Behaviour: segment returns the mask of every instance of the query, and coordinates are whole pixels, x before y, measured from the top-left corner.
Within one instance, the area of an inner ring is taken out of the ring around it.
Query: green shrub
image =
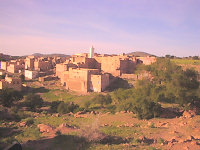
[[[157,103],[143,99],[145,100],[140,100],[133,103],[134,107],[133,105],[133,109],[139,119],[150,119],[156,117],[158,117],[160,115],[161,109],[161,105]]]
[[[90,107],[91,103],[91,101],[87,101],[84,103],[84,107],[87,109]]]
[[[27,116],[24,112],[20,110],[15,106],[11,108],[10,113],[12,116],[14,120],[19,121],[22,119],[26,118]]]
[[[51,112],[55,113],[56,112],[57,112],[58,105],[63,101],[53,101],[50,105]]]
[[[117,106],[117,111],[133,111],[133,105],[132,101],[128,100],[124,100],[124,101],[119,103]]]
[[[114,105],[108,105],[107,108],[108,111],[112,113],[115,113],[116,111],[116,106]]]
[[[77,112],[81,110],[81,108],[79,108],[79,105],[72,103],[74,102],[70,103],[69,102],[67,103],[61,102],[58,106],[57,108],[57,112],[61,114],[65,114],[71,112]]]
[[[30,118],[25,119],[26,123],[28,126],[34,124],[34,120],[31,116]]]
[[[112,99],[110,95],[108,94],[105,96],[101,94],[96,95],[92,100],[93,105],[94,104],[98,104],[102,107],[104,107],[104,106],[112,103]]]
[[[2,106],[8,107],[12,106],[13,102],[16,101],[20,100],[23,96],[22,96],[21,92],[13,90],[14,89],[3,89],[1,90],[0,91],[0,104],[4,105]]]
[[[31,110],[37,110],[35,109],[41,107],[43,103],[43,99],[38,95],[31,93],[32,94],[28,94],[25,98],[25,100],[26,106],[31,108]]]

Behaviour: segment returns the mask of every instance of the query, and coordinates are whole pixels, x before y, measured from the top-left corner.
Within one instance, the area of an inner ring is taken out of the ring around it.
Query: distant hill
[[[18,59],[20,57],[18,56],[14,56],[8,55],[1,53],[0,54],[0,61],[8,61],[14,59]]]
[[[127,54],[132,55],[139,57],[144,57],[151,56],[155,56],[155,55],[144,52],[136,51],[137,52],[132,52]]]
[[[39,53],[35,53],[31,55],[34,55],[32,56],[45,57],[70,57],[70,55],[60,54],[43,54]]]

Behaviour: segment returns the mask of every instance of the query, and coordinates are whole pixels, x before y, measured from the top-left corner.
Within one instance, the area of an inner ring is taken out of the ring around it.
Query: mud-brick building
[[[3,70],[7,71],[7,68],[8,62],[4,61],[1,61],[0,64],[0,69],[4,69]]]
[[[108,56],[98,57],[100,56],[94,57],[96,61],[100,64],[100,70],[103,72],[109,73],[113,75],[114,76],[120,76],[124,73],[133,73],[136,67],[136,61],[131,58],[131,60],[128,56],[124,56],[117,55],[113,56]]]
[[[11,88],[15,90],[20,91],[22,90],[22,83],[20,78],[12,77],[10,77],[6,76],[5,79],[1,79],[0,82],[0,89]]]
[[[96,69],[78,68],[69,68],[68,70],[64,71],[62,75],[61,76],[61,82],[66,88],[67,89],[71,90],[85,93],[88,92],[101,92],[105,90],[105,89],[109,84],[109,74],[101,74],[99,70],[100,69]]]
[[[8,63],[7,67],[7,71],[11,73],[18,73],[24,70],[25,69],[25,65],[23,60],[22,59],[20,60],[12,60]]]
[[[142,64],[146,65],[150,65],[155,62],[156,62],[156,57],[151,56],[153,57],[148,56],[146,57],[137,57],[137,59],[141,61]]]

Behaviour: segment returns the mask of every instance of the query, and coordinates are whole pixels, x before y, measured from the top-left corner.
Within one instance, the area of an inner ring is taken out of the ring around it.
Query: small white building
[[[29,79],[33,79],[37,78],[39,73],[37,72],[39,71],[35,71],[25,70],[25,77]]]

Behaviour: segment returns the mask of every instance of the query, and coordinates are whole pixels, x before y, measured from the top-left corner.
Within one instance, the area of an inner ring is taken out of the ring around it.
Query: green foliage
[[[15,136],[15,139],[20,142],[22,143],[28,140],[38,140],[39,139],[41,134],[39,130],[40,129],[35,126],[30,126],[32,127],[25,128],[23,129],[23,133],[22,131],[19,135]]]
[[[16,101],[20,100],[22,98],[22,94],[18,91],[16,91],[12,89],[3,89],[1,90],[0,91],[0,104],[1,104],[6,107],[8,107],[12,106],[13,102]]]
[[[198,93],[197,91],[199,87],[199,83],[197,80],[197,74],[196,70],[188,69],[184,71],[180,66],[178,66],[174,63],[173,63],[168,59],[158,59],[156,63],[152,64],[150,67],[150,71],[153,76],[154,76],[153,83],[152,95],[157,95],[157,97],[153,96],[156,101],[169,102],[173,102],[177,103],[181,105],[184,105],[198,99]]]
[[[13,120],[20,121],[20,120],[25,118],[28,116],[24,113],[25,112],[20,110],[15,106],[13,107],[11,107],[10,114],[13,118]]]
[[[86,101],[84,104],[84,106],[87,110],[91,104],[91,101]]]
[[[189,65],[200,65],[200,60],[194,59],[172,59],[169,61],[176,63],[176,64]],[[195,58],[196,58],[196,57],[195,56]]]
[[[118,103],[130,97],[133,93],[133,89],[125,89],[119,88],[121,89],[116,89],[118,90],[114,91],[114,97],[115,103]]]
[[[112,102],[111,96],[108,94],[105,96],[101,94],[96,95],[92,100],[92,103],[96,104],[100,104],[101,108],[102,107],[106,105],[113,103]]]
[[[118,110],[116,111],[133,111],[133,102],[128,99],[127,100],[123,100],[125,101],[119,103],[116,109]]]
[[[29,94],[25,97],[25,100],[26,106],[31,108],[31,110],[37,110],[35,109],[41,107],[43,103],[43,99],[38,95],[31,93]]]
[[[33,124],[34,124],[34,118],[30,117],[28,118],[27,118],[23,121],[26,121],[26,124],[29,126]]]
[[[55,113],[56,112],[57,112],[58,105],[62,102],[60,101],[53,101],[50,106],[51,110],[51,112]]]
[[[199,56],[193,56],[192,59],[195,60],[199,60]]]
[[[67,103],[62,102],[58,105],[57,110],[57,112],[61,114],[65,114],[71,112],[78,112],[80,110],[79,105],[72,103],[74,102],[70,103],[69,102]]]
[[[134,102],[133,104],[133,106],[134,104],[133,109],[139,119],[150,119],[156,117],[158,117],[160,115],[161,109],[161,105],[157,103],[150,101],[149,101],[145,99],[141,99],[139,100]]]

